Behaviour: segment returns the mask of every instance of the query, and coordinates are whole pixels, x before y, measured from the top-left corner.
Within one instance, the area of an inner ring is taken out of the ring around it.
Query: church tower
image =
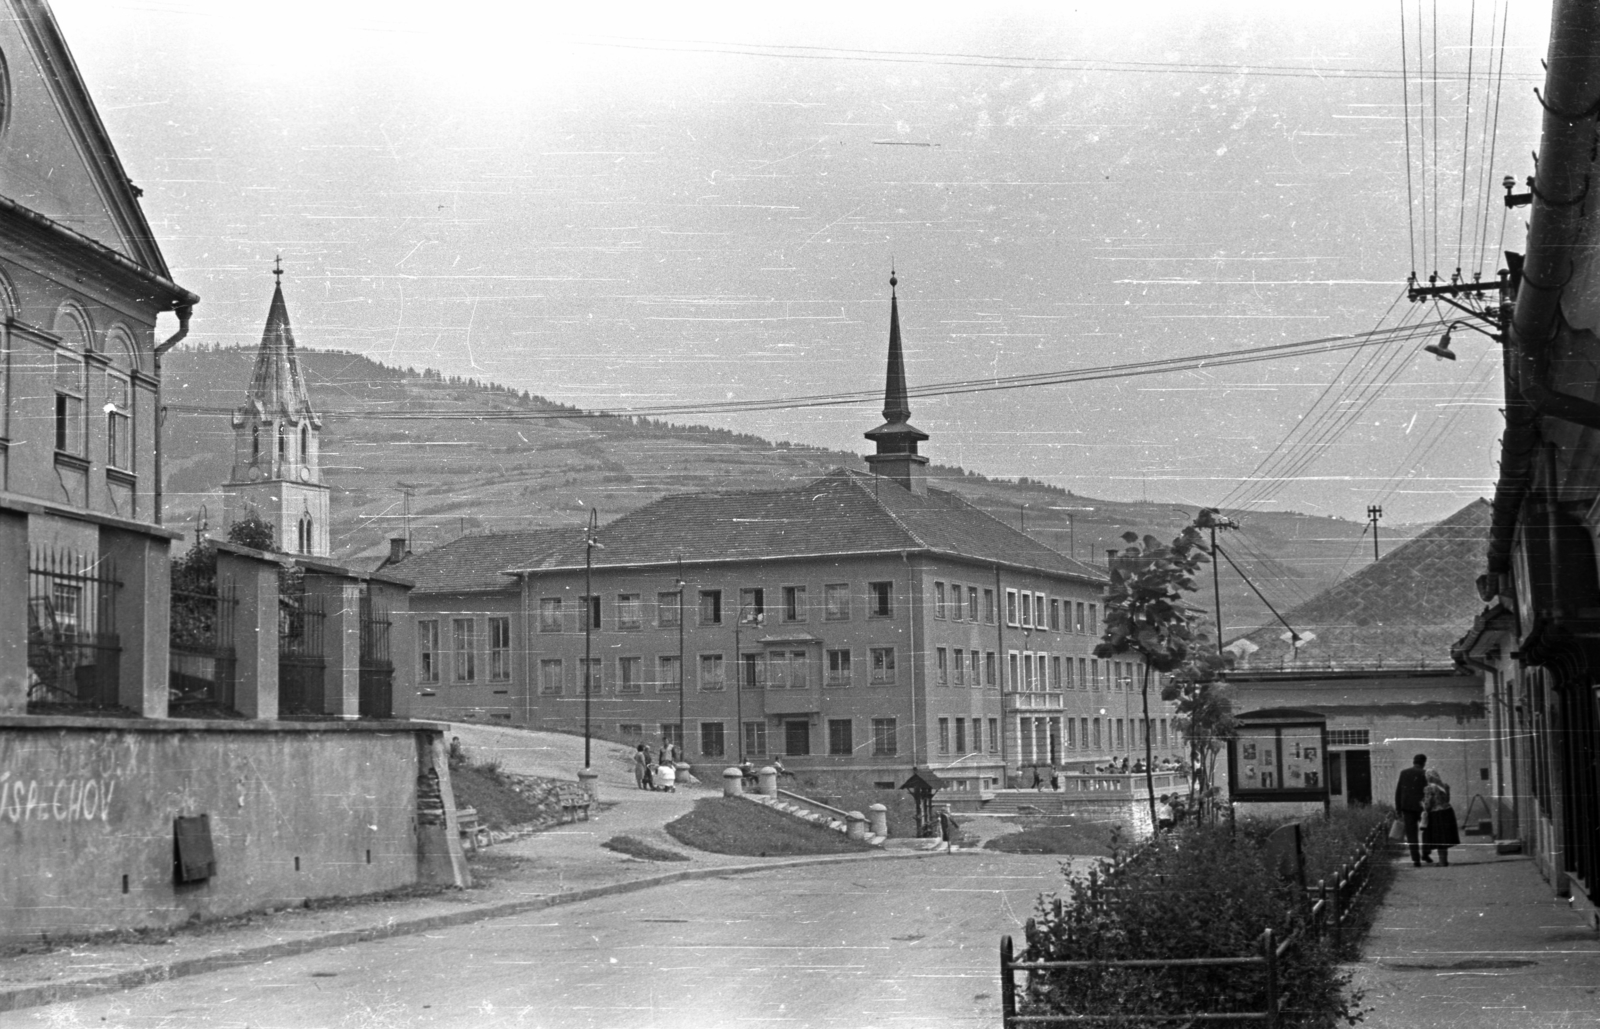
[[[895,289],[898,280],[891,272],[891,303],[888,360],[883,416],[885,423],[865,433],[865,437],[876,444],[876,453],[866,456],[865,460],[873,473],[896,482],[914,493],[925,494],[927,490],[926,468],[928,458],[917,453],[919,442],[927,440],[929,436],[909,423],[910,412]]]
[[[281,287],[281,259],[274,262],[275,287],[245,404],[234,411],[235,451],[230,480],[225,486],[225,516],[228,526],[255,514],[273,526],[278,547],[285,552],[325,557],[329,555],[329,491],[320,474],[320,418],[313,409],[298,361],[295,343]]]

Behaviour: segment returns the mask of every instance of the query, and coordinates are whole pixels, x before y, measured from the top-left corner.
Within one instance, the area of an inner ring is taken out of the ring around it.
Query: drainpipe
[[[153,352],[154,372],[157,382],[154,437],[155,441],[154,468],[154,522],[159,525],[163,523],[162,440],[162,430],[166,412],[163,404],[162,355],[182,340],[188,335],[193,305],[185,304],[176,307],[174,311],[179,323],[177,331],[164,342],[155,347]]]

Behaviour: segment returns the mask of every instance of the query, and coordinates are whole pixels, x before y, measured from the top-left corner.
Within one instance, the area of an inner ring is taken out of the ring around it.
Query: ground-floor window
[[[722,722],[701,722],[700,727],[700,751],[702,756],[709,757],[722,757],[725,753],[724,726]]]
[[[743,723],[744,743],[744,752],[746,757],[764,757],[768,753],[767,730],[767,723],[763,720]]]
[[[850,756],[853,752],[853,722],[847,718],[843,720],[829,720],[828,726],[829,754],[833,756]]]
[[[871,723],[873,740],[873,755],[878,756],[893,756],[897,754],[897,720],[892,718],[874,718]]]

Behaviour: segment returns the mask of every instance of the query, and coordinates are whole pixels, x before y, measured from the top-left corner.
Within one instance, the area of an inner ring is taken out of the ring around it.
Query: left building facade
[[[7,583],[28,583],[27,591],[6,589],[0,652],[0,712],[24,712],[31,697],[48,701],[107,700],[150,717],[166,715],[168,547],[174,535],[160,526],[159,355],[185,335],[197,296],[175,284],[138,202],[139,192],[121,165],[49,10],[43,3],[11,0],[0,9],[0,98],[0,303],[4,316],[4,363],[0,373],[0,545]],[[36,644],[41,636],[82,641],[54,661],[28,660],[30,629]],[[157,323],[162,314],[176,315],[176,331],[158,342]]]

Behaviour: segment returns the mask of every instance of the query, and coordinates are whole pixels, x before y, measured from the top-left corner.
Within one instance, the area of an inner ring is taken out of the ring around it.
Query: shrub
[[[1050,961],[1233,958],[1257,955],[1263,929],[1272,928],[1276,943],[1297,938],[1277,965],[1282,1026],[1324,1027],[1357,1020],[1331,942],[1309,928],[1309,904],[1297,884],[1280,876],[1262,846],[1265,824],[1235,833],[1224,826],[1203,826],[1154,840],[1121,865],[1106,860],[1086,876],[1069,878],[1062,895],[1042,897],[1019,961]],[[1030,973],[1022,1009],[1029,1014],[1060,1013],[1110,1016],[1261,1011],[1266,997],[1264,967],[1131,968],[1108,967]],[[1346,861],[1360,841],[1350,835],[1366,818],[1333,819],[1312,833],[1309,847],[1320,863],[1336,852]]]

